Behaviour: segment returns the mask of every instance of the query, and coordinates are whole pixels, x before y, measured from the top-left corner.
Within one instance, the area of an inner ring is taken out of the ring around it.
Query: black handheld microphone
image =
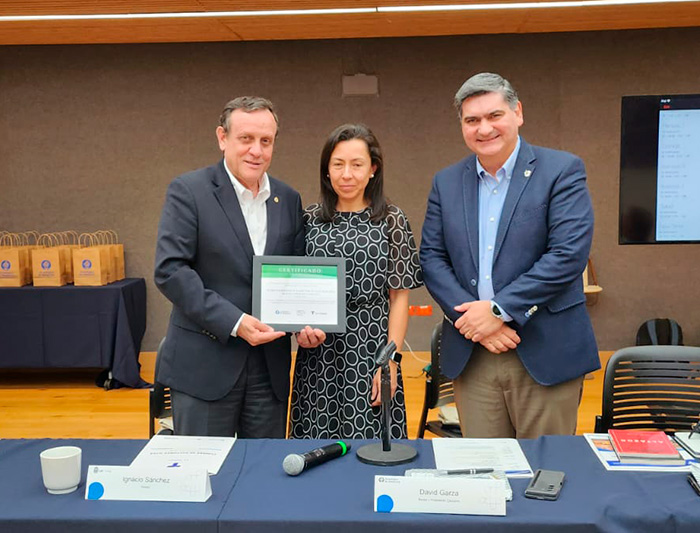
[[[351,446],[341,441],[319,448],[315,449],[303,454],[290,454],[283,460],[283,469],[288,475],[295,476],[308,469],[324,463],[328,461],[344,455],[350,450]]]
[[[376,367],[380,367],[387,363],[389,359],[396,351],[397,347],[394,341],[390,341],[379,353],[375,360]]]

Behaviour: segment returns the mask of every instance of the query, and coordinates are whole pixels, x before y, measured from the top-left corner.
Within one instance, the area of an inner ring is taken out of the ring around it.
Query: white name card
[[[212,493],[209,476],[205,468],[140,468],[125,466],[90,465],[88,469],[85,496],[87,500],[161,501],[180,502],[206,502]]]
[[[410,477],[377,475],[375,479],[374,494],[374,512],[414,512],[506,516],[506,495],[502,481],[491,479],[477,479],[442,477]]]

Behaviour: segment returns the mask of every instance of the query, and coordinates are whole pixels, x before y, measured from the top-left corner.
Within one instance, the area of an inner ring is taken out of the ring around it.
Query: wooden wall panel
[[[625,5],[601,7],[581,7],[487,11],[451,11],[416,13],[368,13],[364,14],[249,17],[181,18],[48,21],[0,21],[0,45],[181,42],[237,41],[356,38],[553,32],[700,26],[700,1],[673,4]],[[69,1],[5,2],[0,7],[0,15],[161,13],[169,10],[173,12],[205,12],[280,9],[305,9],[444,4],[438,0],[385,0],[333,1],[329,0],[281,1],[268,0],[236,2],[221,0],[191,0],[138,2],[134,0],[118,0],[106,2],[92,0],[87,2]],[[464,4],[494,3],[498,0],[473,0]]]
[[[4,0],[0,5],[0,15],[25,15],[29,16],[44,15],[71,15],[94,14],[143,13],[184,12],[198,12],[207,10],[199,0],[29,0]],[[228,4],[237,4],[229,1]]]

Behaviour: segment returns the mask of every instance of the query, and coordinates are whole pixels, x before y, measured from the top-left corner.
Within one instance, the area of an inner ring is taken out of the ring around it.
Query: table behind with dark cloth
[[[353,446],[349,454],[294,477],[286,476],[281,465],[287,454],[306,452],[331,441],[237,440],[218,475],[211,477],[213,495],[207,503],[84,501],[87,466],[91,464],[128,465],[147,441],[89,440],[0,440],[0,531],[16,533],[50,533],[59,532],[140,533],[145,531],[240,533],[276,532],[355,532],[367,533],[440,531],[469,532],[611,532],[697,533],[700,529],[700,499],[687,483],[686,473],[607,472],[581,437],[547,437],[520,442],[533,469],[541,468],[565,471],[566,479],[559,501],[530,500],[522,496],[529,479],[510,479],[515,499],[507,504],[506,517],[373,512],[374,475],[402,475],[408,468],[435,468],[431,441],[404,441],[420,451],[414,463],[392,467],[378,467],[359,463],[354,452],[367,441],[349,441]],[[77,445],[83,449],[83,475],[78,491],[67,495],[48,495],[42,484],[39,457],[41,450],[58,445]]]
[[[138,358],[142,339],[146,329],[146,286],[143,278],[129,278],[105,286],[89,287],[84,286],[0,288],[0,368],[29,368],[42,367],[65,368],[111,368],[113,378],[122,384],[132,387],[148,386],[140,379]]]
[[[218,516],[238,476],[245,453],[231,454],[217,475],[211,478],[213,495],[204,503],[97,501],[84,499],[87,470],[89,465],[129,465],[147,441],[143,440],[43,440],[0,440],[0,531],[8,533],[60,533],[85,532],[114,533],[218,533]],[[49,495],[43,486],[39,456],[40,452],[48,448],[63,445],[75,445],[82,449],[82,481],[77,491],[64,495]]]
[[[248,441],[243,469],[220,517],[220,533],[301,532],[356,532],[369,533],[447,531],[529,532],[533,533],[552,532],[695,532],[700,531],[700,499],[688,484],[684,473],[607,472],[582,437],[551,437],[519,441],[534,471],[538,468],[565,471],[566,479],[559,501],[542,501],[525,498],[523,493],[530,479],[510,479],[515,499],[507,504],[507,515],[503,517],[400,513],[383,514],[373,512],[374,475],[403,475],[408,468],[435,468],[431,441],[403,441],[420,451],[417,460],[410,464],[388,467],[367,466],[356,459],[355,452],[363,442],[353,441],[350,454],[303,473],[297,477],[286,476],[281,465],[288,453],[303,453],[330,441]]]

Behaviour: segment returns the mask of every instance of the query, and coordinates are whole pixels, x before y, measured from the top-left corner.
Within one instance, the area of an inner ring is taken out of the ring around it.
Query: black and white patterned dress
[[[346,334],[328,334],[326,341],[315,349],[299,349],[295,367],[290,420],[292,438],[330,439],[335,438],[380,438],[379,407],[370,407],[372,382],[375,371],[373,362],[379,348],[386,344],[388,332],[389,289],[413,289],[423,284],[415,242],[406,215],[397,207],[390,204],[386,220],[378,222],[370,221],[370,208],[357,212],[337,213],[331,223],[324,223],[319,220],[321,206],[314,204],[305,209],[306,256],[341,257],[346,258]],[[392,438],[407,438],[405,404],[401,372],[399,367],[397,389],[391,405],[392,425]]]

